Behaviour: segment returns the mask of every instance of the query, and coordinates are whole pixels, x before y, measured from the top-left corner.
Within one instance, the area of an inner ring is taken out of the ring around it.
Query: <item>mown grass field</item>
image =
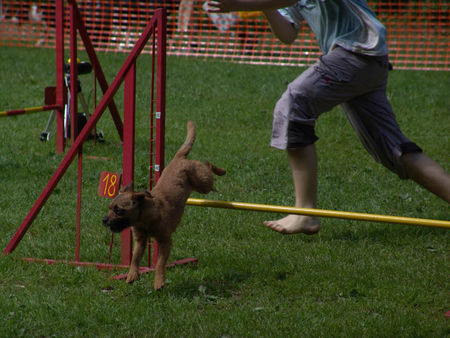
[[[17,248],[10,256],[0,256],[0,336],[69,336],[242,337],[327,337],[331,336],[442,337],[450,335],[449,320],[445,315],[450,308],[449,289],[449,232],[442,229],[331,219],[322,219],[322,231],[316,236],[282,236],[262,226],[262,221],[282,216],[263,213],[187,207],[180,227],[175,234],[171,260],[197,256],[199,263],[168,270],[166,288],[160,292],[152,291],[153,274],[145,274],[133,286],[110,278],[123,271],[102,271],[63,264],[50,265],[22,262],[21,257],[30,257],[74,260],[75,247],[76,170],[75,162],[60,182]],[[288,83],[302,70],[289,67],[252,66],[169,57],[167,67],[166,156],[167,162],[184,140],[187,120],[193,119],[197,126],[197,140],[190,158],[209,161],[227,169],[227,175],[216,179],[216,190],[207,197],[213,199],[284,205],[293,205],[293,191],[286,154],[269,147],[272,108]],[[450,220],[449,206],[412,182],[402,181],[371,159],[360,144],[341,110],[336,109],[321,118],[318,124],[319,182],[319,208],[327,209]],[[5,248],[64,156],[56,153],[54,133],[49,143],[38,141],[50,113],[0,118],[0,203],[1,251]],[[404,132],[446,168],[450,169],[449,106],[450,74],[442,72],[393,71],[388,94]],[[97,124],[105,133],[105,143],[95,145],[89,141],[84,147],[81,261],[107,262],[110,234],[100,223],[110,201],[96,195],[100,171],[121,172],[122,149],[108,110]],[[55,84],[53,50],[3,47],[0,52],[0,111],[42,105],[44,87]],[[135,181],[137,188],[146,188],[148,179],[148,112],[149,58],[144,54],[138,63],[138,83]],[[110,83],[126,56],[122,54],[99,54],[100,60]],[[85,96],[92,93],[92,75],[83,75],[81,79]],[[118,264],[120,246],[116,238],[112,259]],[[121,110],[124,94],[119,90],[115,100]],[[88,159],[89,154],[103,159]]]

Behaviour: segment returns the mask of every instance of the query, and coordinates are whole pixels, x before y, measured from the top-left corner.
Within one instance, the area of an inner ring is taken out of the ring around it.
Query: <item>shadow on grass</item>
[[[247,273],[239,271],[223,271],[212,278],[207,278],[200,280],[196,279],[182,280],[176,283],[172,283],[167,286],[163,292],[168,293],[173,296],[179,298],[183,298],[191,300],[199,298],[210,303],[215,303],[222,299],[227,299],[235,297],[241,284],[245,282],[250,277]]]
[[[356,222],[351,222],[350,226],[345,226],[338,230],[333,230],[331,234],[323,235],[326,231],[325,227],[322,231],[321,241],[333,242],[340,241],[351,243],[355,243],[380,244],[387,246],[402,247],[406,245],[410,246],[413,241],[417,240],[417,238],[422,238],[422,242],[426,242],[428,238],[433,238],[434,242],[436,238],[445,238],[447,230],[443,229],[426,227],[391,224],[367,223],[363,225],[359,224]]]

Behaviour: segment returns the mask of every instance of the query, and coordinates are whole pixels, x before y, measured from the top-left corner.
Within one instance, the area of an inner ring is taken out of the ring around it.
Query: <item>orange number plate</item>
[[[121,175],[116,173],[108,172],[101,172],[100,177],[100,179],[98,189],[98,194],[101,196],[108,198],[113,198],[118,194],[120,187],[121,179]]]

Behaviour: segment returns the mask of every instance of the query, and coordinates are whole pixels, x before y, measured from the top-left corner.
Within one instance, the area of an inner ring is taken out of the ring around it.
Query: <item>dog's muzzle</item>
[[[129,223],[128,219],[124,218],[121,219],[111,220],[107,217],[104,217],[102,220],[103,225],[110,228],[111,231],[115,233],[118,233],[122,231],[130,226]]]

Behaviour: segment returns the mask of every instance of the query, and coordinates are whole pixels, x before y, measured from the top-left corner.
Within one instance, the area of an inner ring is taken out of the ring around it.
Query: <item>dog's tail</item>
[[[175,155],[174,158],[182,157],[186,157],[189,153],[192,148],[193,145],[196,137],[195,126],[193,121],[189,120],[187,123],[187,135],[185,141],[181,147],[179,149]]]

